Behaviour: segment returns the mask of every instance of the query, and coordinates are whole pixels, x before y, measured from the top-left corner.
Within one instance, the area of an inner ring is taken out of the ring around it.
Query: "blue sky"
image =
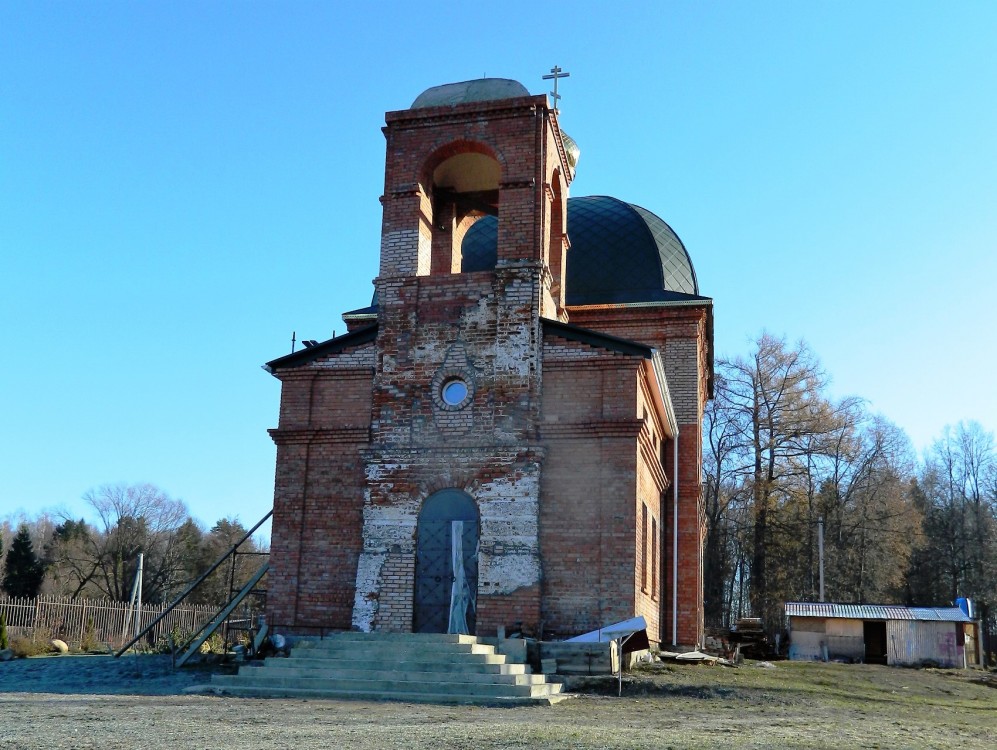
[[[997,429],[994,284],[997,280],[997,4],[990,2],[800,2],[506,3],[462,8],[450,3],[0,2],[0,386],[0,518],[63,507],[80,516],[84,491],[104,483],[149,481],[184,501],[206,524],[231,515],[251,524],[271,507],[275,450],[265,430],[276,425],[279,385],[259,365],[290,350],[290,337],[324,339],[343,330],[341,312],[368,304],[377,267],[384,151],[383,112],[407,107],[425,87],[487,75],[517,79],[537,94],[549,87],[540,77],[556,63],[572,74],[562,84],[562,125],[582,149],[573,195],[608,194],[647,207],[670,223],[692,254],[702,293],[715,298],[717,353],[742,354],[762,330],[809,342],[833,378],[833,394],[861,396],[924,448],[948,425],[968,418]]]

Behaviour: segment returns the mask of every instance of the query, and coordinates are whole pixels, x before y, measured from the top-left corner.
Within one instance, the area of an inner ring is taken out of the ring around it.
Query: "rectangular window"
[[[642,505],[642,532],[640,549],[641,555],[641,587],[643,591],[647,592],[648,576],[647,566],[648,520],[648,508],[646,504]]]
[[[651,519],[651,580],[651,595],[654,600],[658,595],[658,537],[657,522],[655,518]]]

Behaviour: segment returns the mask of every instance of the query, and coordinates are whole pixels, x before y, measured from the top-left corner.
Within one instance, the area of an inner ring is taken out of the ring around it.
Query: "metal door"
[[[451,604],[453,600],[454,568],[452,553],[454,546],[453,533],[454,521],[460,521],[462,556],[468,599],[464,613],[469,634],[475,632],[476,593],[477,589],[478,518],[476,505],[470,496],[458,490],[443,490],[427,498],[420,513],[417,530],[416,574],[413,631],[448,633],[451,617]]]

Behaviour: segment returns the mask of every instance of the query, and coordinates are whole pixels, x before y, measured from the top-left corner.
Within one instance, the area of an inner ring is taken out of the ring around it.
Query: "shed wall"
[[[829,659],[844,659],[854,661],[863,661],[865,657],[865,646],[862,620],[853,619],[802,617],[790,617],[790,638],[789,659],[794,660],[824,660],[822,647],[826,645]]]
[[[862,620],[830,618],[790,617],[790,640],[789,659],[794,660],[823,660],[822,646],[826,645],[829,659],[845,659],[855,661],[863,661],[865,656],[865,647]]]
[[[931,661],[942,667],[951,668],[962,668],[964,664],[964,648],[958,624],[953,622],[911,621],[887,621],[888,664],[892,666],[906,665],[915,666]]]

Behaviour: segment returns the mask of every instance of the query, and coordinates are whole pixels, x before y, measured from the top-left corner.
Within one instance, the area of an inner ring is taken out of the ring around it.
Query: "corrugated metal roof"
[[[960,622],[973,622],[960,608],[918,608],[894,605],[849,604],[827,603],[788,602],[785,606],[785,615],[790,616],[828,618],[840,618],[870,620],[904,620]]]
[[[967,622],[973,622],[959,607],[948,607],[946,608],[910,608],[910,611],[916,615],[911,619],[926,621]]]

